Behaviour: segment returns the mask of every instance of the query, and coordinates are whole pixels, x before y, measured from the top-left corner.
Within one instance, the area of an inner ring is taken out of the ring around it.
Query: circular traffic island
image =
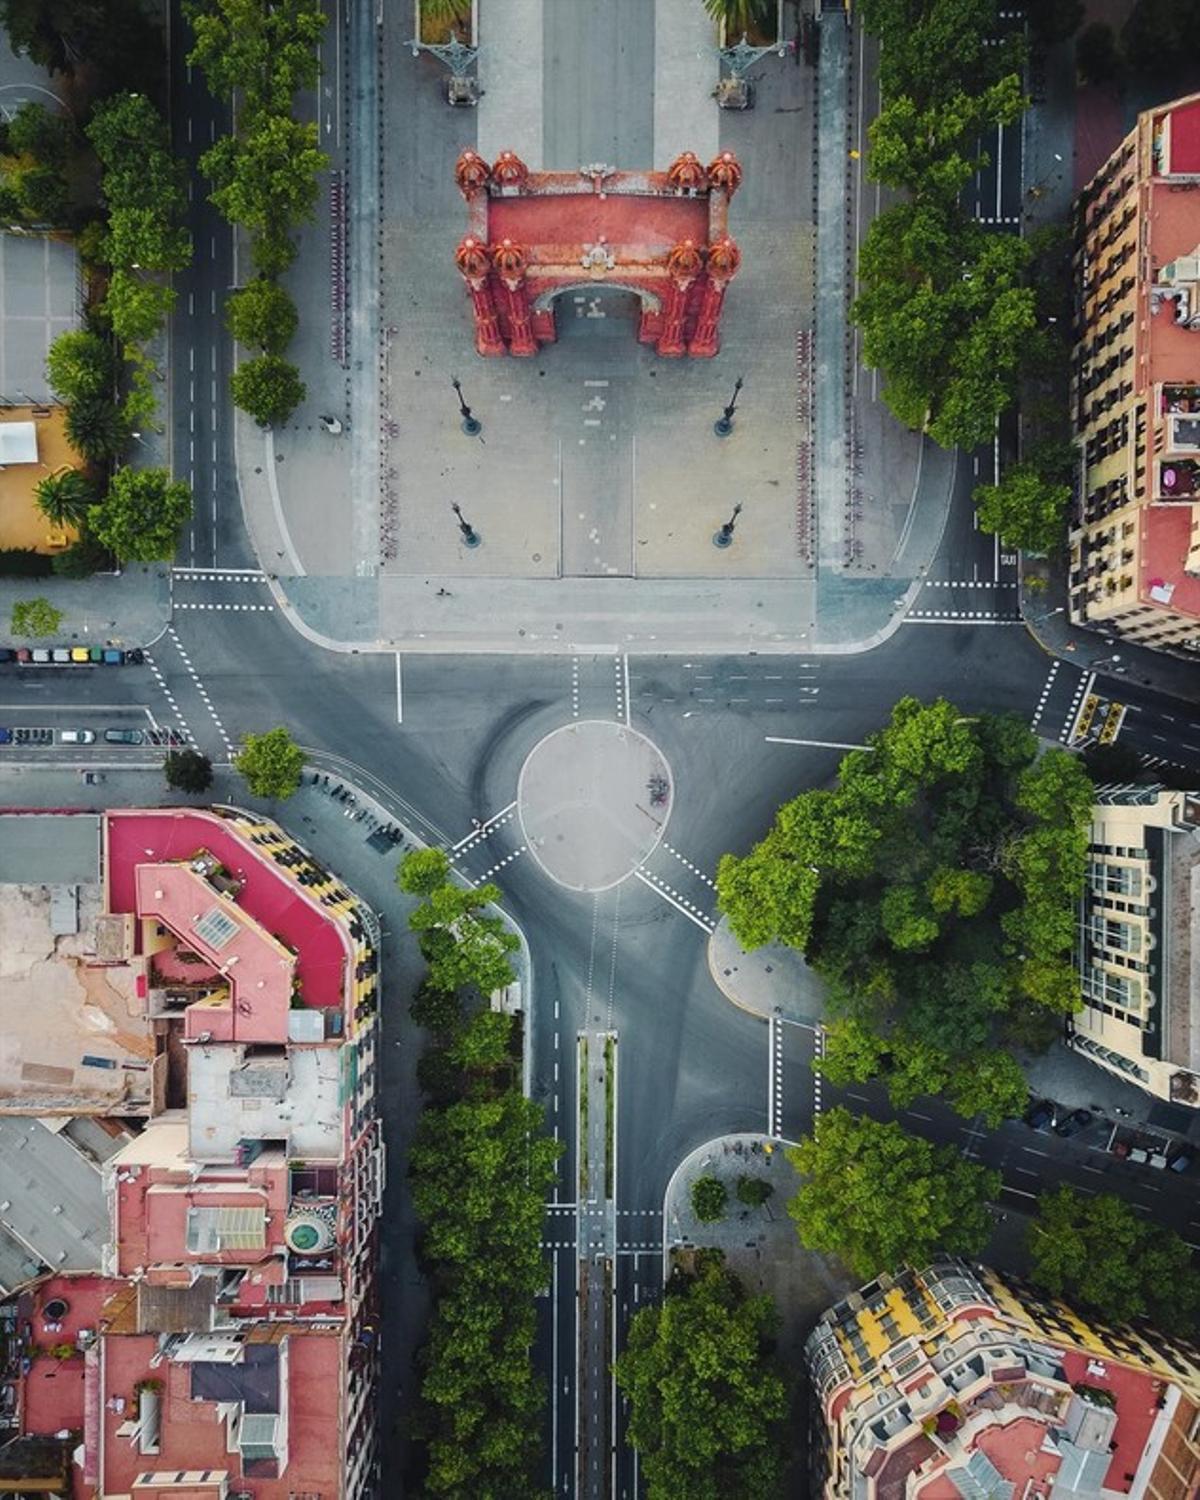
[[[533,748],[522,767],[518,783],[517,806],[526,846],[546,874],[559,885],[580,892],[606,890],[622,882],[650,855],[663,835],[672,803],[673,785],[669,767],[660,750],[645,736],[627,725],[606,721],[580,721],[551,732]]]

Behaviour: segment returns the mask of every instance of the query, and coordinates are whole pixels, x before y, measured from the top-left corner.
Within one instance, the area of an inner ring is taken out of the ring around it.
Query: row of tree
[[[989,1206],[1001,1188],[1001,1173],[964,1160],[953,1146],[935,1145],[892,1122],[880,1122],[836,1107],[818,1117],[812,1133],[786,1154],[805,1181],[787,1207],[805,1248],[838,1255],[863,1280],[906,1264],[920,1266],[945,1253],[977,1258],[989,1238],[993,1221]],[[1111,1194],[1085,1196],[1066,1185],[1042,1195],[1026,1235],[1032,1283],[1114,1323],[1147,1316],[1165,1331],[1189,1336],[1200,1322],[1200,1275],[1189,1247],[1177,1234],[1143,1219],[1130,1204]]]
[[[423,1494],[490,1500],[536,1492],[541,1417],[547,1393],[531,1367],[536,1298],[548,1273],[541,1245],[544,1204],[553,1186],[562,1145],[544,1134],[543,1111],[520,1092],[520,1029],[512,1016],[487,1008],[487,996],[515,979],[508,960],[518,941],[498,919],[480,910],[500,897],[494,886],[466,890],[454,882],[445,852],[433,849],[410,852],[396,875],[402,890],[421,899],[409,919],[429,968],[410,1010],[414,1020],[432,1033],[417,1073],[427,1098],[408,1161],[413,1203],[422,1227],[421,1254],[435,1299],[430,1331],[422,1356],[421,1403],[415,1426],[427,1459]]]
[[[994,1121],[1021,1112],[1025,1095],[1021,1071],[1004,1046],[1047,1038],[1063,1014],[1078,1007],[1078,989],[1072,958],[1074,913],[1086,874],[1086,831],[1093,789],[1083,765],[1063,750],[1038,754],[1037,739],[1017,716],[965,715],[944,699],[927,705],[907,697],[897,704],[889,724],[842,760],[834,788],[807,790],[780,808],[770,832],[745,857],[724,856],[716,877],[720,904],[741,944],[749,948],[778,940],[798,948],[827,983],[831,1023],[821,1069],[839,1084],[881,1076],[896,1103],[906,1104],[919,1094],[947,1092],[956,1109]]]
[[[318,191],[318,175],[328,167],[328,157],[319,149],[317,124],[295,120],[292,106],[297,91],[314,87],[318,77],[317,47],[325,20],[318,0],[285,0],[267,7],[254,0],[194,0],[185,8],[195,36],[189,62],[202,68],[213,95],[237,104],[235,132],[216,142],[201,158],[201,168],[212,184],[211,200],[231,223],[247,231],[256,277],[231,296],[226,315],[235,338],[255,354],[240,363],[231,381],[234,402],[264,426],[285,422],[307,394],[297,368],[283,357],[298,325],[295,305],[276,279],[290,266],[298,250],[292,231],[313,217]]]

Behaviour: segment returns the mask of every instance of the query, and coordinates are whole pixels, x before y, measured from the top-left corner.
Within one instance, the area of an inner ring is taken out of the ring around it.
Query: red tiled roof
[[[270,933],[278,936],[299,954],[296,968],[306,1006],[343,1007],[350,945],[339,924],[308,899],[274,863],[241,838],[229,821],[202,810],[141,811],[120,809],[106,813],[108,854],[107,872],[109,911],[135,912],[135,868],[145,862],[186,860],[205,847],[230,871],[246,881],[236,903]]]
[[[707,199],[609,195],[604,197],[585,191],[569,196],[490,197],[487,204],[488,236],[493,243],[507,237],[525,246],[532,264],[560,260],[564,254],[578,255],[578,246],[605,241],[618,254],[623,248],[627,254],[642,252],[647,258],[662,255],[680,241],[689,238],[698,245],[708,244],[710,211]],[[586,271],[580,270],[581,283],[587,279]]]

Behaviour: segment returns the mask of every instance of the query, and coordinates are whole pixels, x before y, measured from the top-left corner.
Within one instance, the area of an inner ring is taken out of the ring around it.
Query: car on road
[[[104,731],[104,741],[111,744],[118,744],[134,746],[141,745],[144,741],[144,733],[139,729],[125,729],[109,728]]]
[[[1168,1166],[1171,1171],[1183,1173],[1188,1170],[1192,1163],[1192,1153],[1186,1149],[1181,1149],[1169,1161]]]
[[[1059,1120],[1054,1127],[1055,1133],[1061,1137],[1069,1137],[1091,1124],[1094,1117],[1091,1111],[1085,1108],[1079,1108]]]
[[[88,729],[67,729],[58,732],[58,739],[60,744],[68,745],[91,744],[97,740],[95,731]]]
[[[1047,1131],[1053,1128],[1055,1121],[1055,1113],[1053,1104],[1045,1099],[1031,1102],[1023,1117],[1025,1123],[1036,1131]]]

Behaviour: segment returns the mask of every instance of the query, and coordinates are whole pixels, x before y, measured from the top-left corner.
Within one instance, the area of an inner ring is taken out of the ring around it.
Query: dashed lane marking
[[[181,610],[252,611],[267,612],[273,612],[275,608],[274,604],[257,604],[193,602],[176,601],[174,608]]]
[[[526,846],[522,845],[516,849],[485,871],[481,879],[485,881],[504,869],[526,851]]]
[[[715,882],[703,871],[691,861],[676,850],[663,839],[660,846],[670,854],[694,875],[715,891],[716,889]]]
[[[1061,664],[1057,658],[1052,664],[1040,695],[1031,723],[1031,730],[1036,731],[1043,714]]]
[[[166,630],[178,653],[226,747],[227,752],[232,756],[233,752],[233,745],[220,717],[213,705],[210,697],[174,627],[169,625]]]

